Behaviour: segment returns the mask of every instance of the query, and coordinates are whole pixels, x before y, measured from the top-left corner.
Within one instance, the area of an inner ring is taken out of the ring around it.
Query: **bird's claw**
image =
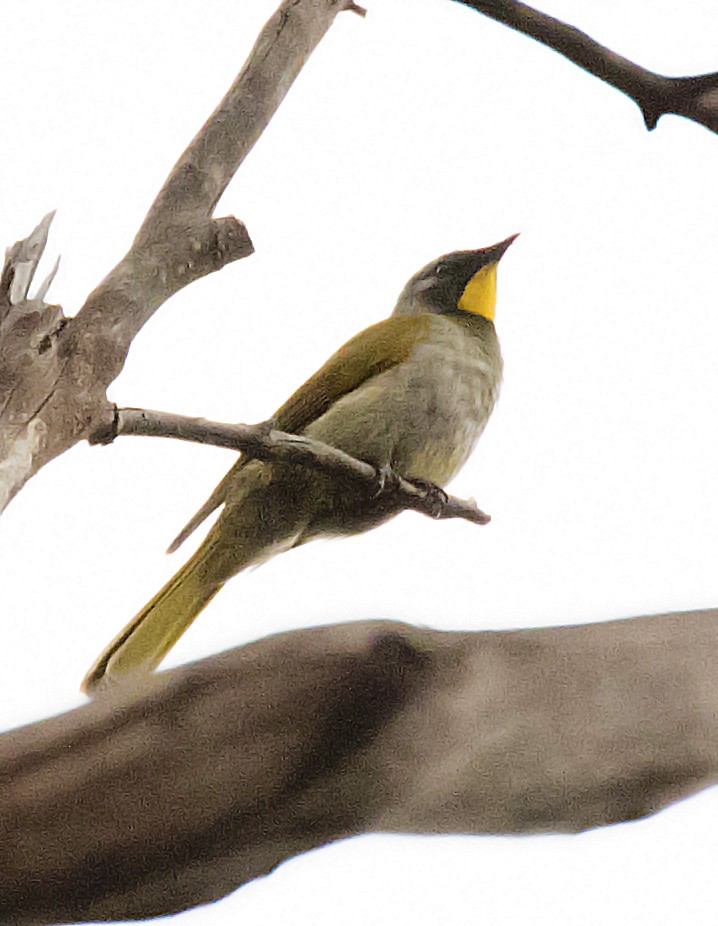
[[[428,515],[437,519],[441,517],[449,500],[448,494],[436,483],[417,477],[404,479],[421,493],[423,508]],[[392,496],[398,489],[402,478],[396,472],[389,464],[383,464],[377,467],[376,488],[373,498]]]
[[[408,480],[411,484],[424,493],[428,509],[427,513],[432,517],[439,518],[449,500],[449,496],[442,487],[431,481],[420,478],[412,478]]]
[[[390,495],[395,492],[399,484],[399,477],[389,464],[383,464],[377,467],[377,475],[376,479],[377,485],[374,495],[375,498],[385,495]]]

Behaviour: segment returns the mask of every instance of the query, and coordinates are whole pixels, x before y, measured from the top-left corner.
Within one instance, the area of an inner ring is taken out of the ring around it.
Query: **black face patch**
[[[467,251],[449,254],[428,265],[418,278],[417,282],[425,302],[438,312],[452,312],[457,310],[459,301],[469,280],[489,261],[486,251]]]
[[[486,248],[447,253],[428,264],[407,282],[399,297],[394,315],[412,315],[428,312],[436,314],[457,314],[462,316],[467,313],[458,305],[467,286],[474,276],[483,268],[498,262],[518,235],[513,235],[503,241]]]

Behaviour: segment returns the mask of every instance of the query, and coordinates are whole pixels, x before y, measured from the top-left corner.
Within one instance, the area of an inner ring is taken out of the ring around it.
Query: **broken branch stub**
[[[49,213],[27,237],[18,241],[7,250],[0,281],[0,511],[6,505],[22,482],[23,475],[45,437],[42,419],[42,409],[60,377],[62,362],[54,347],[66,320],[61,306],[48,304],[44,300],[58,267],[57,263],[34,297],[28,295],[45,248],[53,213]]]

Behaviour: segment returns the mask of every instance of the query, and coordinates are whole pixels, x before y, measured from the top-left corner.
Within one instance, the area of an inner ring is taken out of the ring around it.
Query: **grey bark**
[[[446,833],[569,833],[645,816],[718,781],[718,609],[580,626],[506,632],[440,632],[392,622],[363,622],[284,633],[150,678],[143,676],[79,709],[0,736],[0,923],[27,926],[157,916],[215,900],[300,852],[354,835],[375,832]]]

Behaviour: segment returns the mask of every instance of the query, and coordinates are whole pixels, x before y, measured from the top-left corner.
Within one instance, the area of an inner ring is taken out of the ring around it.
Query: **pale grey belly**
[[[437,346],[432,342],[430,358],[426,356],[427,345],[419,347],[411,361],[387,371],[342,399],[306,430],[307,434],[377,466],[389,464],[402,475],[411,478],[421,478],[443,485],[453,478],[469,456],[486,424],[498,393],[500,364],[489,362],[480,346],[468,351],[464,342],[461,350],[445,349],[440,363],[436,356]]]

